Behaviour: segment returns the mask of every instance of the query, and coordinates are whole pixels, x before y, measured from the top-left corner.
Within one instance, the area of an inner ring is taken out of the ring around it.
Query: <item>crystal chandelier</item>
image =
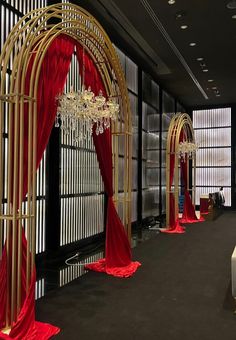
[[[72,88],[70,92],[61,94],[56,98],[58,102],[58,107],[55,122],[56,127],[60,126],[62,131],[66,134],[72,133],[74,141],[77,142],[87,138],[93,133],[93,125],[96,124],[96,135],[103,133],[106,129],[110,127],[110,120],[115,120],[119,112],[119,106],[114,97],[110,97],[107,101],[101,90],[97,96],[91,91],[91,88],[85,89],[82,86],[82,91],[76,93]],[[61,126],[59,123],[60,120]]]
[[[180,142],[178,146],[177,153],[178,154],[180,158],[184,158],[186,155],[190,158],[195,154],[198,149],[198,145],[197,144],[186,141],[182,141],[184,142]]]

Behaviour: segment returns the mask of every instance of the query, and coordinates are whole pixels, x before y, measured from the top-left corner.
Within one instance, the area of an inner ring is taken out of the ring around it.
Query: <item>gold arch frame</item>
[[[179,158],[177,154],[180,136],[182,131],[184,134],[184,140],[188,142],[195,143],[195,138],[192,123],[190,116],[186,113],[177,113],[172,117],[168,131],[167,139],[166,162],[166,226],[169,227],[170,215],[170,193],[173,193],[175,198],[175,221],[178,217],[178,208],[179,186]],[[187,190],[192,191],[192,201],[195,206],[195,174],[196,170],[195,166],[196,162],[196,155],[194,154],[192,158],[193,178],[192,184],[192,188],[189,188],[189,176],[187,176]],[[174,184],[170,185],[170,154],[174,154],[175,158],[174,165]],[[187,156],[187,175],[189,171],[189,159]]]
[[[63,33],[73,38],[81,43],[96,64],[105,86],[107,92],[111,95],[117,95],[121,109],[118,120],[112,126],[114,198],[116,205],[122,208],[123,222],[130,240],[131,230],[131,168],[132,126],[129,99],[124,75],[116,52],[108,36],[96,19],[79,6],[68,3],[64,4],[60,3],[32,11],[19,20],[10,33],[4,45],[0,55],[1,71],[0,96],[0,181],[5,184],[5,189],[0,184],[0,199],[2,200],[5,191],[7,202],[7,207],[5,212],[0,203],[0,259],[3,251],[3,229],[5,229],[5,234],[7,253],[7,309],[10,308],[10,316],[6,315],[6,324],[9,328],[15,320],[20,310],[21,301],[22,227],[22,221],[26,220],[27,226],[26,234],[27,240],[27,262],[26,281],[28,290],[31,277],[33,272],[35,259],[36,195],[36,177],[37,113],[37,89],[42,61],[49,46],[56,37]],[[28,136],[29,140],[28,151],[28,192],[25,214],[22,209],[23,179],[23,146],[24,124],[24,103],[28,103],[29,109]],[[119,143],[120,138],[124,138],[124,194],[121,200],[118,194],[118,177]],[[25,76],[32,52],[35,54],[30,81],[29,95],[25,95]],[[7,128],[8,132],[7,159],[3,159],[3,136],[4,122],[2,117],[7,114]],[[7,163],[5,178],[3,178],[4,170],[4,162]],[[10,237],[12,237],[12,249],[10,253]],[[7,73],[8,69],[13,70],[8,78]],[[11,255],[11,269],[9,267]],[[15,166],[12,172],[13,161]],[[20,204],[18,209],[18,200]]]

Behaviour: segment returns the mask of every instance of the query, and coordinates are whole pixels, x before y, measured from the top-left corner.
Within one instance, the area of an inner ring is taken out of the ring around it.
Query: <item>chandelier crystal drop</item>
[[[182,141],[184,142],[180,142],[178,146],[177,153],[180,158],[184,158],[186,155],[190,158],[197,152],[198,148],[199,148],[197,144],[186,141]]]
[[[83,91],[75,92],[72,87],[70,92],[59,95],[56,99],[58,102],[58,107],[55,122],[56,127],[60,126],[62,131],[66,134],[70,134],[72,132],[74,141],[77,142],[87,138],[93,133],[93,127],[96,123],[96,129],[95,131],[97,135],[103,133],[106,129],[110,127],[110,121],[117,118],[119,111],[119,106],[114,97],[110,97],[107,101],[101,90],[97,96],[92,92],[90,87],[87,89],[82,88]]]

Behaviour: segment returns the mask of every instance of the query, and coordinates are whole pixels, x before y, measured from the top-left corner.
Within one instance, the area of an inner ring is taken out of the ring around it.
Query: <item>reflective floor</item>
[[[37,274],[36,291],[35,295],[36,299],[38,299],[46,295],[50,290],[57,289],[80,277],[80,276],[85,275],[88,271],[84,269],[84,264],[87,264],[91,262],[94,262],[104,257],[104,247],[100,246],[99,248],[87,255],[76,257],[67,262],[72,265],[68,265],[65,263],[68,258],[58,261],[58,263],[49,264],[45,266],[40,265],[37,269]],[[136,232],[132,235],[131,246],[133,248],[138,247],[142,243],[157,235],[159,232],[154,225],[154,227],[143,229]]]

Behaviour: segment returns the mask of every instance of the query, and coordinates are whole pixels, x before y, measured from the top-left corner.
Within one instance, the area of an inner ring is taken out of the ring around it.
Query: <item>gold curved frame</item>
[[[6,324],[9,328],[16,319],[22,305],[21,296],[22,232],[22,221],[26,220],[27,254],[27,264],[26,279],[28,292],[30,281],[34,267],[35,256],[36,194],[36,177],[37,113],[37,91],[41,65],[48,47],[57,36],[63,33],[73,38],[82,44],[97,66],[108,94],[118,96],[119,103],[121,108],[118,119],[112,126],[113,160],[114,200],[117,206],[122,207],[123,222],[130,240],[131,230],[131,163],[132,129],[129,99],[124,75],[116,52],[108,36],[96,19],[79,6],[69,3],[65,4],[61,3],[32,11],[22,18],[11,31],[5,43],[0,56],[1,70],[0,97],[0,181],[5,184],[6,190],[7,208],[5,212],[0,204],[0,259],[2,254],[3,241],[3,223],[6,227],[7,267],[7,311],[10,307],[10,316],[6,314]],[[24,125],[24,103],[29,105],[28,134],[28,190],[26,208],[26,213],[23,213],[22,205],[23,185],[23,147]],[[119,142],[120,137],[124,138],[125,145],[124,152],[124,194],[122,200],[119,199],[118,190],[118,176]],[[33,52],[35,56],[30,79],[29,95],[25,95],[25,78],[30,59]],[[8,142],[7,149],[7,159],[3,159],[3,135],[4,123],[3,119],[4,113],[7,118]],[[7,172],[4,179],[3,163],[7,161]],[[3,188],[0,184],[0,199],[3,199]],[[7,73],[8,69],[13,70],[8,78]],[[12,247],[10,247],[10,240],[12,236]]]
[[[169,227],[170,215],[170,204],[169,206],[170,198],[170,193],[174,193],[175,201],[175,221],[178,217],[178,208],[179,186],[179,159],[177,154],[180,136],[182,131],[184,134],[184,139],[189,142],[195,143],[194,132],[191,119],[188,114],[184,113],[176,113],[171,120],[170,125],[168,131],[167,139],[166,162],[166,226]],[[196,155],[194,154],[192,158],[193,178],[192,184],[192,188],[189,188],[189,175],[187,178],[187,190],[192,191],[192,201],[195,206],[195,175]],[[170,186],[170,157],[171,153],[175,155],[174,170],[174,184]],[[187,171],[187,175],[189,168],[189,159],[187,156],[187,164],[188,166]]]

